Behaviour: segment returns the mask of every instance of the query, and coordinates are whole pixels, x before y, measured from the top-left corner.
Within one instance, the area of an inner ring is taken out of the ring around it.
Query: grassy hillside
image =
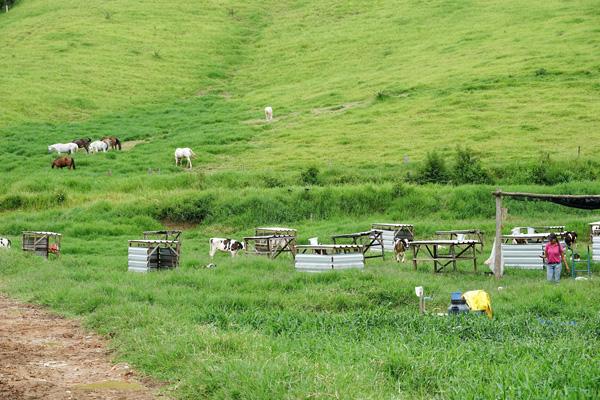
[[[432,276],[426,266],[415,272],[388,260],[368,263],[365,271],[308,276],[294,273],[291,260],[216,257],[217,269],[207,271],[209,236],[243,237],[259,225],[281,224],[298,228],[300,240],[367,229],[373,221],[414,222],[419,238],[433,237],[435,230],[478,227],[490,238],[494,227],[493,185],[415,185],[406,181],[407,172],[415,172],[431,149],[453,158],[457,144],[476,150],[498,184],[511,190],[562,193],[599,193],[600,62],[597,56],[600,16],[597,1],[394,1],[202,1],[122,1],[103,2],[22,0],[6,14],[0,14],[0,33],[4,45],[0,53],[0,235],[13,239],[15,249],[0,253],[0,291],[48,306],[68,316],[81,316],[89,327],[110,336],[119,358],[162,380],[177,398],[598,398],[600,391],[599,373],[597,265],[592,282],[569,281],[550,287],[539,272],[512,271],[499,283],[462,265],[459,272]],[[163,226],[185,228],[181,269],[147,276],[126,273],[126,241]],[[497,312],[495,320],[418,317],[413,289],[422,284],[433,297],[429,310],[443,312],[452,290],[484,289],[490,292]],[[506,226],[564,224],[579,232],[584,249],[589,222],[600,219],[595,213],[509,199]],[[51,171],[47,145],[80,137],[98,138],[111,133],[124,140],[124,151],[93,155],[75,154],[77,170]],[[19,253],[21,230],[54,230],[64,234],[62,259],[48,262]],[[190,146],[198,153],[193,172],[174,166],[173,149]],[[270,104],[276,120],[265,124],[262,109]],[[479,266],[490,251],[489,239]],[[532,184],[566,182],[552,187]]]

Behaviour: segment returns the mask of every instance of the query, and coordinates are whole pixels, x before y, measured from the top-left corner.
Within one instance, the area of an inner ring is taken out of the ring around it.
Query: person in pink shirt
[[[547,280],[551,282],[560,282],[561,266],[562,268],[561,260],[564,264],[568,273],[569,271],[569,267],[565,257],[564,252],[557,238],[556,234],[552,233],[549,236],[549,243],[547,243],[544,249],[544,255],[546,260],[547,272]]]

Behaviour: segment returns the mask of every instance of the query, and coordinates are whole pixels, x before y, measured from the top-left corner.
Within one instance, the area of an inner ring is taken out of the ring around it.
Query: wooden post
[[[502,220],[502,193],[500,188],[497,188],[497,191],[494,193],[496,202],[496,225],[494,251],[495,256],[494,259],[494,274],[496,279],[500,279],[502,275],[501,270],[501,264],[502,256],[501,252]]]
[[[425,312],[425,306],[424,293],[422,293],[419,297],[419,310],[421,315],[423,315]]]

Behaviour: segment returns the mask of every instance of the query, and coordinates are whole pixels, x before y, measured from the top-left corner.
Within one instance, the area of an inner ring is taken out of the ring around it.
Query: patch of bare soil
[[[166,399],[157,394],[158,385],[150,381],[138,379],[135,372],[125,364],[112,365],[110,361],[110,353],[103,338],[85,331],[77,322],[54,315],[36,306],[19,303],[0,294],[0,399],[40,399],[51,400],[76,399],[133,400]]]
[[[139,144],[143,143],[147,143],[146,142],[145,140],[132,140],[128,141],[124,141],[122,144],[122,150],[124,151],[128,151],[130,150]]]

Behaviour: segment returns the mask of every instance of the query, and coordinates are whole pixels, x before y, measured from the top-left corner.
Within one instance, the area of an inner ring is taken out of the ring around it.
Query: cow
[[[264,110],[265,114],[265,118],[267,122],[268,122],[272,121],[273,117],[273,110],[271,106],[266,106]]]
[[[237,253],[245,248],[244,243],[233,239],[225,238],[211,238],[209,241],[210,245],[210,249],[209,254],[212,260],[217,251],[229,252],[233,258]]]
[[[410,248],[410,244],[408,240],[406,238],[402,238],[400,239],[396,239],[396,240],[394,244],[394,250],[396,261],[404,263],[405,261],[405,257],[406,251]]]
[[[10,239],[6,238],[0,237],[0,248],[11,248],[11,243]]]
[[[570,249],[575,248],[577,237],[577,233],[573,231],[567,231],[564,235],[564,240],[566,244],[568,249]]]

